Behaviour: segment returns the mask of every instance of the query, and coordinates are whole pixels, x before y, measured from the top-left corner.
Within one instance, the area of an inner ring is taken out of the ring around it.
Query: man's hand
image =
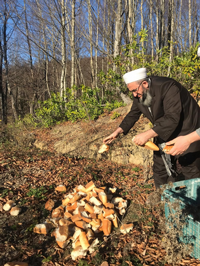
[[[138,145],[141,146],[145,145],[146,142],[151,138],[158,136],[156,132],[151,129],[147,131],[139,134],[134,137],[133,142]]]
[[[123,133],[123,129],[119,127],[119,128],[110,135],[103,140],[103,143],[106,144],[110,144],[113,140],[117,138],[120,133]]]
[[[191,144],[190,139],[188,136],[188,135],[184,136],[180,136],[166,143],[166,145],[170,145],[174,144],[174,148],[173,146],[169,152],[167,152],[167,153],[173,156],[178,155],[180,155],[189,148],[190,144]]]

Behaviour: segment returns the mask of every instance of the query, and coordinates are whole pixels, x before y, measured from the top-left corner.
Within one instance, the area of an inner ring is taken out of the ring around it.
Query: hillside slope
[[[50,150],[62,154],[66,154],[69,156],[76,156],[95,159],[99,159],[103,158],[115,162],[122,164],[127,164],[131,163],[144,165],[147,161],[151,164],[152,160],[152,152],[143,148],[137,146],[132,143],[133,136],[140,132],[144,131],[150,128],[149,122],[146,118],[142,117],[125,137],[122,133],[110,146],[110,149],[108,153],[98,154],[98,150],[104,138],[110,134],[116,129],[130,109],[130,105],[128,106],[118,108],[109,114],[105,114],[95,121],[90,121],[73,123],[69,122],[53,127],[52,129],[44,130],[42,135],[40,130],[37,135],[37,139],[34,144],[37,148]],[[116,119],[111,119],[116,113],[119,115]]]

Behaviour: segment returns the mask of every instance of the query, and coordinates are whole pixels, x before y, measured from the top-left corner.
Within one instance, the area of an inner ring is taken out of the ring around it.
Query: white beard
[[[149,90],[144,90],[143,94],[141,98],[139,98],[139,102],[145,106],[150,107],[151,106],[152,98],[151,94],[150,94]]]

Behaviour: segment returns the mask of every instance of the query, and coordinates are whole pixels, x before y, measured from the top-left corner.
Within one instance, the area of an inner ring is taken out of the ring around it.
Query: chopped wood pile
[[[53,227],[54,229],[50,236],[54,236],[57,243],[60,248],[65,248],[71,240],[73,249],[71,253],[72,260],[76,260],[80,256],[86,256],[88,252],[93,253],[99,242],[98,236],[109,236],[112,231],[112,226],[118,228],[119,215],[125,214],[127,206],[127,200],[117,196],[117,188],[109,188],[103,187],[97,188],[91,180],[85,187],[82,185],[77,186],[72,193],[65,195],[62,201],[62,205],[54,209],[54,202],[50,199],[46,202],[45,207],[48,210],[52,210],[51,217],[43,224],[37,224],[34,229],[34,232],[40,234],[48,234]],[[124,234],[128,233],[133,228],[133,224],[123,224],[120,228],[120,232]],[[55,189],[62,192],[66,190],[65,186],[60,186]]]

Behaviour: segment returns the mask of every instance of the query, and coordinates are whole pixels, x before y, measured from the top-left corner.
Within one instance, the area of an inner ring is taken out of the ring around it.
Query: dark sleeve
[[[134,102],[133,102],[130,112],[128,113],[119,126],[120,127],[123,129],[123,133],[125,136],[128,132],[134,125],[138,120],[140,116],[142,113]]]
[[[181,118],[182,106],[179,88],[174,84],[169,89],[164,96],[163,100],[163,104],[164,116],[163,116],[156,121],[154,126],[152,129],[157,133],[159,137],[166,141],[167,140],[169,139],[172,134],[176,129],[179,123]]]

